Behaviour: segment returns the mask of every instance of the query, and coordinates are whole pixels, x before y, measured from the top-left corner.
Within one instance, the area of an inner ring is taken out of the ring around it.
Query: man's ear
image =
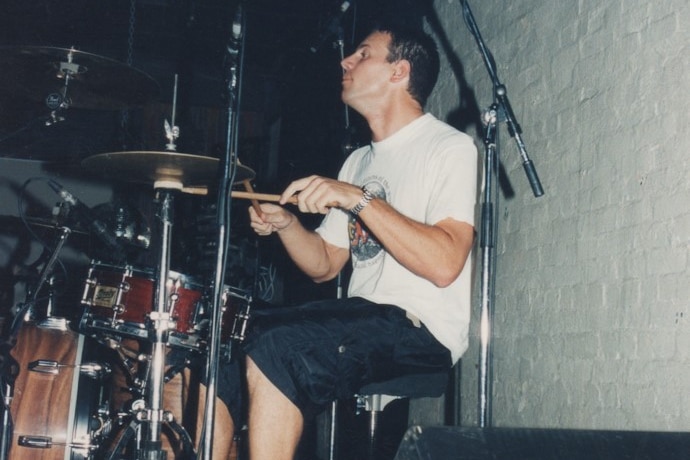
[[[392,82],[398,82],[408,78],[410,73],[411,66],[409,62],[405,59],[401,59],[394,64],[394,72],[392,78]]]

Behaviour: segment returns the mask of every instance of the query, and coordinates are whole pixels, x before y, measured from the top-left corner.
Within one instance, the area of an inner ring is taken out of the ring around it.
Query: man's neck
[[[371,130],[373,142],[379,142],[389,137],[416,119],[423,115],[423,110],[418,106],[413,106],[407,105],[400,107],[392,107],[387,110],[371,114],[365,117]]]

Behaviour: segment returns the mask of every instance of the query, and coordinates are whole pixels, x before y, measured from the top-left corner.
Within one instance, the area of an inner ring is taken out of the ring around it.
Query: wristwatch
[[[367,189],[366,186],[362,186],[363,195],[361,199],[350,211],[354,216],[358,216],[358,215],[375,197],[372,192]]]

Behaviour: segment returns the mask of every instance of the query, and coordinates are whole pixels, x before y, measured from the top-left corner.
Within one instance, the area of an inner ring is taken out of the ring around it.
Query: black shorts
[[[301,306],[254,311],[249,332],[243,348],[261,370],[301,411],[306,418],[316,415],[334,400],[351,398],[364,384],[388,380],[406,374],[449,370],[452,363],[449,350],[436,340],[424,326],[416,327],[403,310],[394,306],[376,304],[361,298],[350,298],[312,302]]]

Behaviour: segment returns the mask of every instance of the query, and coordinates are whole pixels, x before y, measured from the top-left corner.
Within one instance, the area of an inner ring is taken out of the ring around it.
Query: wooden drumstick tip
[[[261,210],[260,205],[257,199],[253,198],[251,200],[252,206],[257,214],[257,215],[261,215]],[[246,191],[250,193],[254,193],[254,190],[250,180],[246,179],[242,181]]]

